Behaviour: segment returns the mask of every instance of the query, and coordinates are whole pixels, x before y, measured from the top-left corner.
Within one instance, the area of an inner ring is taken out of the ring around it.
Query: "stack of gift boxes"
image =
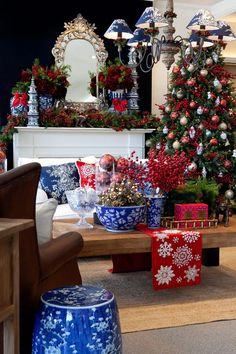
[[[179,223],[179,227],[181,228],[188,227],[202,227],[202,220],[207,220],[208,218],[208,205],[203,203],[190,203],[188,204],[175,204],[174,215],[174,220],[177,221],[187,221],[187,224],[183,222],[184,223]],[[203,222],[203,226],[207,226],[207,221]],[[195,220],[192,223],[191,220]],[[200,221],[195,221],[198,220]]]

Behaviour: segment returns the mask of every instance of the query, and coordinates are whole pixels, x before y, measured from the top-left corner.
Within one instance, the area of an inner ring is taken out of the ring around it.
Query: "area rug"
[[[236,319],[236,248],[225,248],[220,251],[220,267],[202,267],[202,275],[201,284],[193,286],[155,291],[152,287],[152,276],[150,271],[142,271],[126,273],[112,273],[108,271],[112,266],[110,257],[83,258],[79,259],[79,266],[84,284],[91,284],[104,287],[114,293],[118,305],[121,324],[121,329],[123,333],[185,325],[210,322],[214,321],[230,319]]]

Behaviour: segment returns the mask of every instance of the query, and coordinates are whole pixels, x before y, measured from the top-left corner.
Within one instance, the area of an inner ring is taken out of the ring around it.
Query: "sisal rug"
[[[144,271],[125,273],[111,273],[107,270],[113,266],[109,257],[85,258],[79,259],[79,266],[84,284],[91,284],[103,287],[113,292],[115,296],[118,305],[121,324],[121,329],[123,333],[154,329],[179,326],[230,319],[236,319],[236,248],[221,249],[220,262],[220,267],[202,267],[202,277],[201,284],[193,286],[155,291],[152,287],[151,271]]]

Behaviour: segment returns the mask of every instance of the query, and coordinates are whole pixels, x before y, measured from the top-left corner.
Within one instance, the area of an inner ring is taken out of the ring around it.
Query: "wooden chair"
[[[35,315],[40,301],[40,297],[42,293],[50,289],[69,285],[82,284],[77,258],[83,246],[83,240],[80,234],[76,232],[69,232],[64,234],[59,237],[39,246],[37,240],[36,226],[21,232],[20,233],[19,245],[20,263],[20,344],[21,354],[31,354],[31,341]],[[37,163],[30,163],[11,170],[0,175],[0,218],[10,218],[35,219],[35,207],[36,195],[41,168],[41,165]]]

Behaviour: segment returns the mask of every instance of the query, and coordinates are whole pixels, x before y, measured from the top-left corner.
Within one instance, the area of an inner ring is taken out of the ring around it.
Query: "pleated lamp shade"
[[[189,23],[186,28],[196,31],[201,31],[201,30],[205,31],[214,30],[219,28],[217,24],[217,22],[214,17],[209,10],[205,9],[201,9],[196,13]]]
[[[210,36],[209,34],[208,38],[214,41],[218,41],[229,42],[235,40],[236,40],[235,34],[233,32],[231,28],[226,22],[222,21],[217,21],[217,23],[219,27],[219,29],[212,31],[210,31]]]
[[[105,31],[104,37],[115,40],[120,39],[129,39],[133,37],[133,34],[126,22],[122,19],[118,19],[114,20],[106,32]]]
[[[137,28],[133,33],[134,36],[130,39],[128,40],[127,45],[130,46],[137,47],[139,45],[145,46],[149,46],[151,45],[150,40],[150,36],[145,34],[144,31],[145,30],[141,28]]]
[[[152,27],[157,28],[161,27],[168,26],[168,23],[166,19],[158,9],[153,7],[147,7],[139,19],[136,24],[136,27],[141,28],[148,28]]]

